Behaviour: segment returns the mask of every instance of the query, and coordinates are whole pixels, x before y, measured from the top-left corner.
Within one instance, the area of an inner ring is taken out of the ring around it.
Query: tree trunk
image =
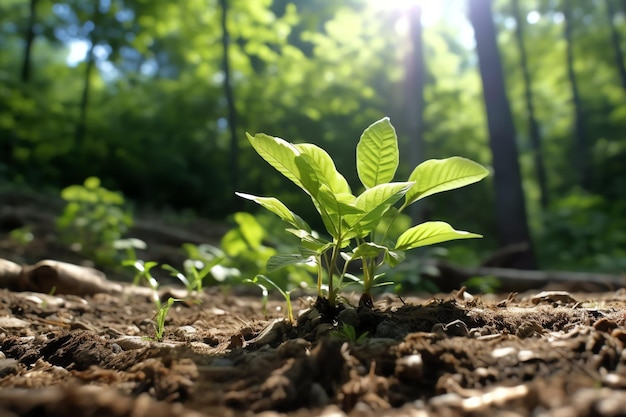
[[[532,269],[536,267],[526,213],[524,192],[522,186],[513,120],[509,102],[506,95],[504,79],[491,9],[491,0],[469,0],[469,17],[474,29],[487,116],[490,146],[492,154],[494,172],[496,221],[499,235],[499,242],[502,247],[524,243],[528,243],[528,250],[519,253],[511,259],[507,266],[520,269]]]
[[[222,68],[224,75],[224,90],[227,102],[228,118],[228,123],[230,135],[230,148],[229,163],[231,186],[233,190],[237,190],[239,185],[239,144],[237,134],[237,114],[231,78],[229,51],[230,37],[228,27],[228,0],[220,0],[222,11],[221,28],[222,26],[222,39],[223,53]],[[240,199],[233,198],[232,202],[234,209],[238,208]]]
[[[37,0],[31,0],[29,10],[30,10],[28,26],[26,32],[25,40],[24,53],[22,64],[21,73],[21,81],[24,83],[28,83],[30,81],[31,69],[31,61],[32,47],[34,42],[35,36],[34,27],[36,20],[36,6]]]
[[[590,184],[590,172],[588,152],[588,147],[585,129],[584,114],[582,103],[579,92],[576,74],[574,68],[574,61],[572,31],[573,25],[572,18],[572,5],[571,0],[563,0],[563,11],[565,27],[564,30],[564,36],[566,43],[566,61],[568,78],[571,86],[572,102],[574,109],[574,135],[575,141],[574,146],[575,154],[573,159],[578,173],[579,186],[585,190],[589,190]]]
[[[541,138],[538,124],[535,116],[532,89],[532,85],[524,40],[524,20],[520,15],[519,4],[519,0],[512,0],[512,6],[514,17],[516,21],[516,41],[520,55],[520,62],[524,83],[525,98],[529,128],[529,133],[534,160],[534,166],[540,193],[540,204],[543,209],[547,208],[549,200],[547,186],[547,180],[543,156],[541,149]]]
[[[76,146],[81,147],[83,146],[87,130],[87,112],[89,104],[90,92],[90,80],[94,65],[94,57],[93,50],[96,42],[92,40],[91,45],[88,51],[84,77],[84,81],[79,108],[79,116],[75,132],[75,138],[74,142]]]
[[[606,0],[607,15],[609,22],[609,26],[611,34],[611,41],[615,56],[616,64],[620,78],[623,90],[626,90],[626,67],[624,61],[624,55],[621,48],[621,38],[619,33],[615,25],[614,16],[616,13],[615,7],[612,0]]]
[[[423,127],[425,69],[423,47],[422,23],[421,22],[422,10],[420,6],[414,5],[408,12],[411,44],[412,46],[412,51],[408,58],[406,73],[405,105],[406,113],[406,126],[409,139],[409,160],[411,169],[424,160]],[[413,204],[410,209],[410,215],[414,222],[419,223],[424,220],[420,210],[419,204]]]

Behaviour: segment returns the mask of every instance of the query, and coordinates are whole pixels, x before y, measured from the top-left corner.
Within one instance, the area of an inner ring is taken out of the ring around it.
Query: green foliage
[[[332,159],[324,150],[312,144],[292,144],[282,139],[262,134],[248,135],[249,141],[260,156],[273,167],[309,195],[324,224],[331,240],[316,236],[309,225],[276,198],[237,193],[241,197],[255,202],[275,214],[290,226],[289,231],[301,239],[301,250],[287,257],[281,257],[272,264],[276,266],[315,261],[318,269],[318,295],[322,297],[322,273],[326,273],[326,295],[333,306],[347,274],[348,265],[357,260],[362,264],[363,278],[358,280],[363,286],[365,303],[370,297],[370,291],[380,277],[376,272],[384,264],[394,267],[403,260],[405,250],[452,240],[481,237],[476,234],[455,230],[445,222],[426,222],[408,229],[394,239],[386,234],[379,238],[375,231],[386,215],[391,217],[391,223],[404,208],[424,196],[457,188],[478,181],[488,175],[487,170],[477,163],[458,157],[437,161],[426,161],[415,169],[410,182],[391,182],[398,166],[397,150],[398,146],[395,131],[388,118],[383,118],[368,127],[363,133],[357,147],[357,162],[358,172],[365,190],[357,196],[353,195],[345,178],[338,172]],[[394,204],[404,197],[406,202],[397,210],[391,210]],[[343,267],[338,266],[340,256],[345,261]],[[387,150],[379,159],[380,150]]]
[[[308,286],[311,282],[311,275],[312,269],[298,265],[300,258],[293,261],[291,266],[286,258],[277,265],[275,265],[281,251],[291,252],[297,250],[298,242],[291,234],[285,232],[279,221],[273,216],[255,216],[245,212],[239,212],[232,215],[236,225],[222,237],[220,245],[225,257],[222,264],[224,273],[232,277],[247,277],[259,275],[269,275],[273,281],[280,287],[289,289],[298,286]],[[302,225],[306,224],[300,219]],[[261,204],[266,204],[265,199]]]
[[[57,190],[96,175],[110,188],[122,191],[126,199],[153,207],[194,210],[219,221],[242,209],[233,203],[233,185],[254,195],[273,195],[319,230],[324,226],[315,209],[297,194],[297,186],[285,186],[279,178],[268,175],[272,167],[254,164],[255,154],[247,148],[241,125],[258,133],[281,127],[281,133],[295,142],[313,141],[333,155],[336,167],[350,184],[356,184],[361,175],[352,158],[354,142],[345,138],[358,138],[364,125],[385,113],[397,120],[407,117],[406,57],[412,46],[405,19],[373,1],[229,1],[230,54],[238,119],[236,142],[231,144],[223,86],[220,8],[218,0],[173,2],[163,0],[103,2],[99,8],[86,1],[56,2],[38,1],[33,23],[34,37],[29,77],[22,77],[30,13],[29,0],[0,1],[0,179],[22,187]],[[429,2],[442,10],[423,20],[424,85],[423,159],[461,154],[488,165],[490,160],[480,78],[466,14],[461,2]],[[622,88],[611,38],[611,21],[625,45],[624,9],[618,7],[611,20],[607,15],[607,2],[572,1],[573,51],[594,180],[588,191],[605,199],[607,212],[616,212],[625,202],[626,90]],[[572,192],[576,176],[572,143],[573,109],[565,59],[563,1],[520,1],[528,58],[536,116],[539,124],[550,193],[555,201]],[[513,24],[510,0],[492,2],[509,99],[514,115],[528,207],[536,241],[548,249],[540,219],[544,217],[538,200],[519,52],[512,44],[517,24]],[[492,180],[468,190],[422,200],[420,208],[472,230],[482,230],[487,238],[471,247],[492,252],[497,245],[492,209]],[[567,253],[567,244],[559,250],[537,251],[545,268],[564,266],[580,270],[599,263]],[[408,120],[400,121],[398,152],[406,156],[409,144]],[[588,247],[587,257],[603,258],[619,251],[608,244]],[[90,44],[95,45],[93,67],[88,75],[88,58],[75,53]],[[88,95],[83,136],[77,134],[83,95]],[[397,170],[398,178],[409,179],[411,166],[401,162]],[[450,259],[477,259],[476,253]],[[618,260],[602,260],[604,270]],[[236,172],[231,162],[236,159],[240,167]],[[592,235],[604,235],[601,228]]]
[[[85,180],[83,185],[73,185],[63,189],[61,196],[67,203],[62,214],[57,220],[57,227],[63,241],[82,254],[93,260],[98,264],[110,266],[116,264],[117,249],[115,247],[115,242],[122,238],[132,225],[132,216],[129,210],[124,207],[124,197],[120,193],[108,190],[100,185],[100,180],[95,177],[90,177]]]
[[[14,229],[9,232],[9,236],[12,241],[22,247],[26,246],[35,238],[32,232],[32,228],[28,226],[18,228]]]
[[[570,270],[574,264],[578,268],[600,272],[623,273],[626,269],[626,221],[622,214],[626,208],[624,204],[611,203],[600,196],[578,191],[570,194],[558,200],[554,201],[544,219],[545,226],[539,242],[540,253],[546,257],[546,262],[561,269]]]

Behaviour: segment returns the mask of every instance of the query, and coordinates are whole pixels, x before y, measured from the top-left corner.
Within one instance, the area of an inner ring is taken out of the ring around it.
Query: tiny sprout
[[[291,291],[286,291],[281,288],[269,278],[264,275],[258,275],[251,279],[245,279],[244,282],[250,283],[254,284],[262,290],[263,300],[263,310],[265,315],[267,315],[267,306],[268,292],[267,287],[259,282],[260,279],[264,281],[272,286],[277,289],[284,298],[286,302],[287,312],[287,319],[290,323],[294,323],[294,318],[292,306],[291,301]]]

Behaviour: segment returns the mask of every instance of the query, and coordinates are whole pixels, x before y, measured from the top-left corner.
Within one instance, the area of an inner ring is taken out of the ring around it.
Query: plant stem
[[[328,265],[329,279],[329,295],[328,293],[329,304],[333,307],[335,306],[336,296],[333,284],[334,275],[336,271],[336,267],[337,257],[340,250],[341,245],[341,241],[339,238],[333,246],[333,250],[331,255],[330,264]]]

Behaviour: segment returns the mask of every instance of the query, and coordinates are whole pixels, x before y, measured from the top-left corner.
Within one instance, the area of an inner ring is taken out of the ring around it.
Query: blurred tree
[[[31,68],[31,61],[32,47],[35,37],[35,31],[34,27],[37,20],[36,12],[37,0],[30,0],[29,5],[29,15],[25,38],[24,50],[21,74],[21,82],[26,83],[30,80]]]
[[[230,60],[229,56],[230,38],[228,27],[228,14],[229,6],[227,0],[220,0],[222,13],[221,22],[222,34],[223,56],[222,67],[224,82],[224,89],[227,105],[227,121],[230,134],[229,142],[230,142],[229,166],[230,174],[230,184],[233,190],[239,190],[239,178],[240,174],[239,161],[239,142],[237,130],[237,113],[231,78]],[[240,211],[240,200],[233,194],[231,198],[231,206],[233,211]]]
[[[520,172],[514,125],[509,103],[507,98],[491,9],[491,0],[469,0],[469,17],[475,32],[476,44],[485,101],[494,174],[496,213],[500,245],[504,248],[526,244],[525,250],[517,252],[511,258],[507,266],[523,269],[532,269],[536,267],[526,214],[525,201]]]
[[[564,18],[564,37],[566,44],[566,63],[568,78],[571,90],[571,98],[574,111],[574,125],[573,129],[574,143],[574,153],[573,158],[578,174],[578,185],[584,189],[589,190],[590,186],[590,173],[589,154],[584,110],[582,100],[579,91],[578,81],[574,65],[573,33],[574,17],[572,13],[573,4],[573,0],[562,0],[562,10]]]
[[[611,34],[611,42],[615,58],[617,70],[621,80],[622,88],[626,91],[626,65],[624,60],[624,56],[621,45],[621,37],[615,25],[615,18],[616,10],[613,0],[606,0],[607,17],[609,22],[609,26]]]
[[[512,8],[513,16],[515,20],[515,37],[520,56],[519,64],[523,75],[524,91],[524,96],[529,127],[529,133],[531,144],[531,150],[533,155],[536,178],[539,189],[541,209],[546,209],[548,205],[549,200],[545,167],[541,145],[541,137],[538,123],[536,118],[533,100],[532,85],[524,38],[524,30],[525,20],[520,13],[519,0],[512,0],[511,4]]]

